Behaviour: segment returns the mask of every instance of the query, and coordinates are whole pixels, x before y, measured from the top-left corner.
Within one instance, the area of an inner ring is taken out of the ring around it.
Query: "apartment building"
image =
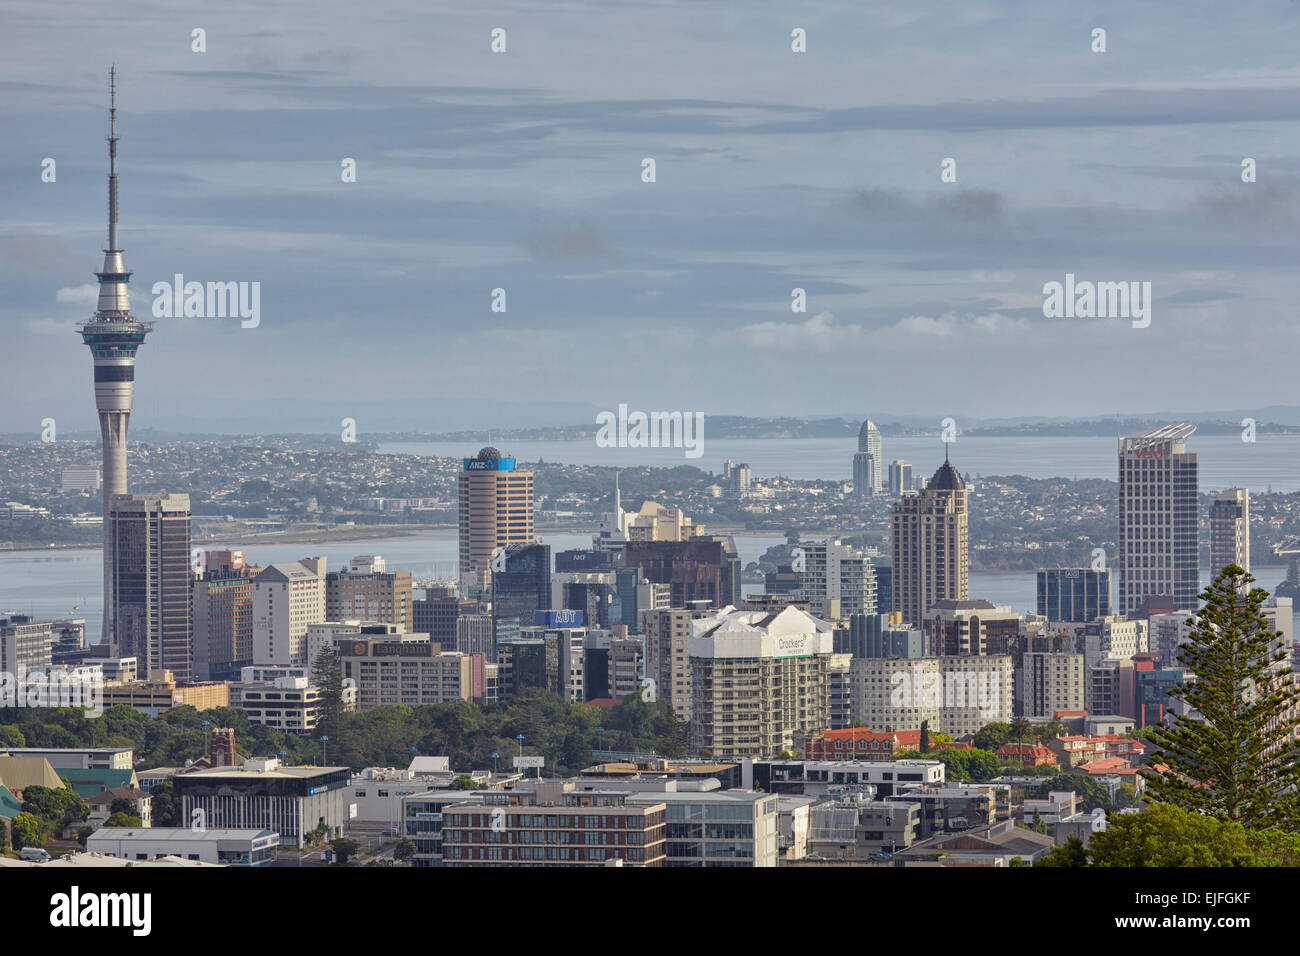
[[[779,612],[741,611],[728,607],[709,617],[691,621],[690,656],[692,687],[691,743],[693,751],[720,759],[763,758],[793,749],[795,732],[809,733],[829,728],[829,669],[833,648],[832,625],[790,606]]]
[[[260,572],[253,580],[253,663],[282,665],[309,663],[306,637],[309,626],[324,622],[326,601],[325,577],[326,559],[313,557],[304,559],[300,562],[272,564]]]
[[[398,624],[414,631],[413,591],[410,571],[389,572],[381,555],[366,555],[353,557],[347,566],[339,571],[327,573],[325,579],[325,619],[331,621],[355,619]]]
[[[666,805],[662,800],[643,803],[629,803],[627,791],[576,792],[572,784],[561,781],[540,781],[531,791],[485,792],[481,803],[476,800],[443,806],[442,815],[443,864],[448,867],[663,866],[666,859]]]
[[[682,608],[661,608],[645,611],[642,616],[645,633],[645,675],[651,679],[658,698],[668,701],[679,719],[689,721],[692,713],[692,682],[689,646],[692,622],[717,613],[706,600]]]

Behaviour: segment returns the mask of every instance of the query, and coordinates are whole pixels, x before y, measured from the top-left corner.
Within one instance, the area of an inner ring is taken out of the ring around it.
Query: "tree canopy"
[[[1263,588],[1247,589],[1254,578],[1238,565],[1228,565],[1199,597],[1204,603],[1191,624],[1188,640],[1178,650],[1177,659],[1193,676],[1169,693],[1186,707],[1167,711],[1160,725],[1149,734],[1157,749],[1143,775],[1147,782],[1146,798],[1260,829],[1275,827],[1294,829],[1300,826],[1300,749],[1289,735],[1300,720],[1294,716],[1299,699],[1286,662],[1289,652],[1260,609],[1269,595]]]

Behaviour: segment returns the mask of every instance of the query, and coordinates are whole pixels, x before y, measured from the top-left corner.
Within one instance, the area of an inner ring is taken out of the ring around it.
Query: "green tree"
[[[1000,767],[996,755],[988,750],[975,748],[964,751],[966,759],[966,768],[971,780],[978,782],[987,782],[1000,774]]]
[[[87,846],[88,837],[94,832],[95,828],[91,826],[87,825],[78,828],[76,840],[83,849]]]
[[[1014,735],[1019,749],[1023,744],[1023,740],[1026,735],[1031,733],[1032,729],[1031,723],[1025,716],[1016,716],[1012,721],[1010,725],[1011,735]]]
[[[159,827],[178,827],[184,825],[181,815],[182,810],[181,801],[174,796],[173,780],[168,779],[157,784],[150,790],[151,802],[151,813],[153,825]]]
[[[1034,730],[1039,740],[1044,741],[1064,735],[1068,729],[1065,723],[1057,717],[1053,719],[1035,727]]]
[[[400,862],[405,862],[415,855],[416,849],[414,842],[407,838],[403,838],[395,845],[393,853],[393,858]]]
[[[89,808],[85,802],[68,783],[65,778],[63,788],[53,788],[36,785],[26,787],[23,792],[23,810],[33,813],[38,816],[51,834],[61,831],[71,824],[85,820],[89,815]]]
[[[17,814],[12,821],[12,833],[11,838],[14,849],[20,850],[26,847],[41,847],[47,838],[48,830],[47,824],[38,815],[24,811]]]
[[[356,841],[346,838],[339,838],[331,841],[330,845],[335,855],[335,861],[337,865],[345,866],[352,857],[358,852],[359,846]]]
[[[1088,850],[1091,865],[1124,867],[1243,866],[1294,866],[1300,863],[1300,835],[1276,830],[1249,831],[1236,821],[1222,821],[1211,815],[1184,809],[1170,803],[1156,803],[1135,814],[1113,815],[1106,829],[1091,834]]]
[[[1139,801],[1135,787],[1131,784],[1121,782],[1114,800],[1115,809],[1120,810],[1137,806]]]
[[[342,668],[335,652],[327,645],[322,645],[312,664],[312,682],[320,688],[320,695],[315,737],[328,736],[331,741],[339,739],[344,711]]]
[[[1284,664],[1290,650],[1280,644],[1281,633],[1272,630],[1260,609],[1269,594],[1262,588],[1245,589],[1255,579],[1239,566],[1229,564],[1199,596],[1204,603],[1191,625],[1188,641],[1179,649],[1178,660],[1195,676],[1169,693],[1195,711],[1196,717],[1170,712],[1151,736],[1158,749],[1151,757],[1151,765],[1162,764],[1168,769],[1143,768],[1148,800],[1170,804],[1256,829],[1275,827],[1292,829],[1300,825],[1300,750],[1289,736],[1299,720],[1291,715],[1300,700],[1289,679],[1292,670]]]
[[[1079,837],[1071,835],[1067,839],[1065,843],[1054,847],[1048,854],[1037,861],[1034,866],[1055,867],[1081,867],[1090,865],[1087,850]]]
[[[487,789],[486,786],[477,782],[468,774],[462,774],[453,779],[449,789],[458,790],[474,790]]]
[[[140,817],[121,812],[111,814],[104,825],[110,827],[121,827],[138,828],[142,826],[142,822]]]

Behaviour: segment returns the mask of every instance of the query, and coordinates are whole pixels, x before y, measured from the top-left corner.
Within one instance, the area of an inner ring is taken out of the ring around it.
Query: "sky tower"
[[[137,320],[130,310],[128,284],[131,273],[125,270],[118,235],[117,172],[116,166],[117,144],[115,121],[115,68],[110,71],[110,115],[108,201],[108,240],[102,270],[96,274],[99,284],[97,308],[93,317],[80,325],[79,331],[93,355],[95,396],[102,437],[103,506],[105,543],[104,554],[104,609],[102,642],[112,642],[117,639],[113,631],[114,609],[110,606],[113,556],[110,514],[114,495],[127,494],[127,430],[133,403],[135,354],[153,325]]]

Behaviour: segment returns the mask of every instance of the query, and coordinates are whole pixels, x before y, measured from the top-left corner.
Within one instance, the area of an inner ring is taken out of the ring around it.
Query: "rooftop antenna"
[[[118,242],[118,212],[116,155],[118,138],[116,134],[115,119],[115,63],[110,70],[110,134],[108,138],[110,158],[109,191],[109,216],[108,251],[119,251]]]

